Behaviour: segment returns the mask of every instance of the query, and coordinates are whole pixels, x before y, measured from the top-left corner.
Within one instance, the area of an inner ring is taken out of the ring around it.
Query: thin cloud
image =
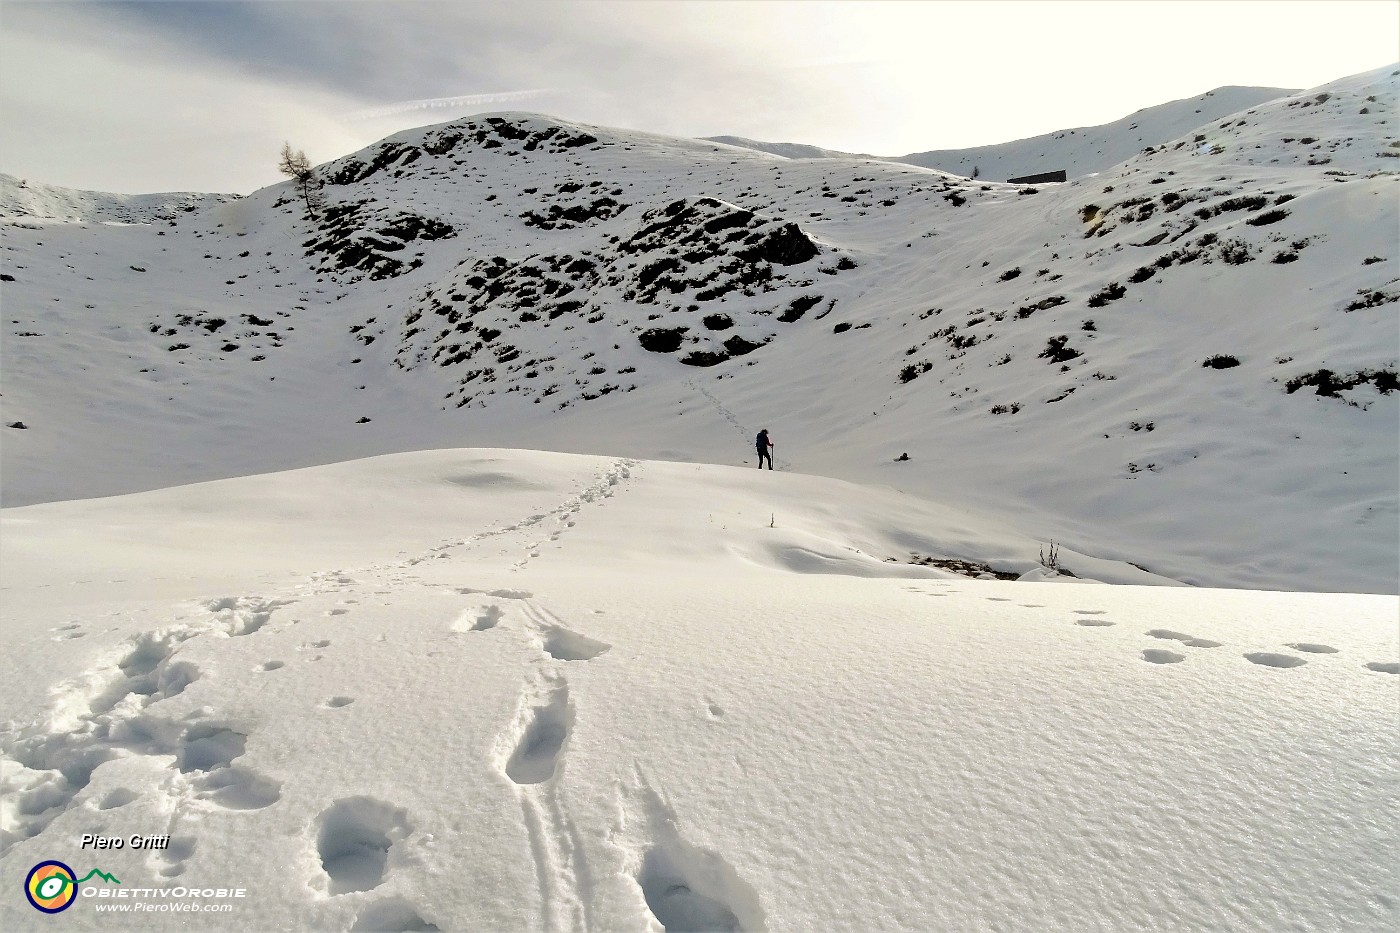
[[[547,88],[433,98],[398,102],[358,110],[344,115],[347,121],[358,122],[432,110],[457,110],[490,106],[495,104],[518,103],[541,99],[545,96],[560,93],[555,89]]]

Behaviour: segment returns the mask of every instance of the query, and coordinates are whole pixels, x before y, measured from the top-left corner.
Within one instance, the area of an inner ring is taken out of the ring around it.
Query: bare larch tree
[[[316,208],[322,205],[321,190],[321,182],[305,153],[300,150],[293,152],[289,143],[284,142],[280,155],[278,169],[281,173],[295,179],[298,192],[303,198],[308,214],[313,221],[317,219]]]

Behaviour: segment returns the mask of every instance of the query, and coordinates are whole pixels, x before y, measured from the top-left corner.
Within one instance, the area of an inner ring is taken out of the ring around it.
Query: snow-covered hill
[[[42,221],[139,224],[171,219],[178,213],[190,213],[201,206],[235,200],[238,195],[183,192],[140,195],[130,195],[87,191],[43,184],[0,173],[0,223],[20,223]]]
[[[926,151],[894,157],[882,157],[834,151],[799,143],[772,143],[731,136],[710,137],[706,140],[769,153],[790,159],[882,159],[916,165],[958,175],[996,182],[1062,170],[1071,180],[1110,169],[1147,148],[1174,141],[1191,131],[1263,103],[1297,93],[1289,89],[1229,86],[1194,97],[1145,108],[1110,124],[1067,129],[1011,142],[959,149]]]
[[[963,175],[977,171],[982,179],[1002,180],[1063,169],[1071,179],[1106,171],[1148,148],[1173,142],[1197,129],[1297,92],[1283,88],[1220,87],[1199,96],[1146,108],[1112,123],[1091,127],[1074,128],[1007,143],[956,150],[930,151],[899,156],[899,161]]]
[[[1094,178],[1034,190],[971,181],[929,169],[870,160],[789,160],[710,143],[578,125],[527,114],[490,115],[407,132],[323,166],[327,211],[312,223],[288,184],[142,226],[25,222],[4,228],[4,423],[4,488],[7,505],[105,495],[413,449],[489,444],[659,459],[744,463],[758,427],[773,429],[780,465],[977,508],[1042,541],[1191,584],[1382,592],[1397,590],[1396,421],[1396,69],[1384,69],[1253,107],[1149,148]]]
[[[976,512],[826,479],[726,467],[520,451],[451,449],[129,495],[6,510],[1,571],[8,675],[0,679],[0,926],[7,930],[733,930],[1394,930],[1397,916],[1395,707],[1400,683],[1393,597],[984,581],[884,557],[911,548],[975,552],[1018,569],[1036,566],[1027,542]],[[60,917],[43,917],[21,896],[33,868],[62,861],[83,893]],[[122,840],[122,849],[83,847],[83,835]],[[154,835],[158,849],[125,844]]]
[[[763,152],[789,159],[820,159],[833,158],[846,159],[879,158],[866,154],[859,154],[825,149],[807,144],[765,142],[744,137],[730,136],[703,137],[703,140]]]

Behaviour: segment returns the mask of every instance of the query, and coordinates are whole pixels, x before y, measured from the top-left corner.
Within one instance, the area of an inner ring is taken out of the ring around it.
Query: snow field
[[[129,884],[246,885],[251,898],[207,928],[248,929],[1126,929],[1385,929],[1395,921],[1393,713],[1399,685],[1393,597],[983,581],[883,559],[877,548],[917,527],[929,543],[967,536],[989,556],[1033,546],[978,520],[909,498],[795,474],[525,451],[463,450],[404,455],[107,499],[5,510],[3,586],[15,671],[4,683],[5,844],[0,883],[13,890],[40,858],[89,863],[78,834],[171,833],[169,850],[101,852],[101,866]],[[81,903],[63,921],[91,929],[111,922]],[[4,900],[6,926],[29,929],[31,907]],[[135,572],[168,555],[170,579],[146,581]],[[179,926],[177,915],[148,914],[145,929]],[[267,550],[249,546],[261,522]]]

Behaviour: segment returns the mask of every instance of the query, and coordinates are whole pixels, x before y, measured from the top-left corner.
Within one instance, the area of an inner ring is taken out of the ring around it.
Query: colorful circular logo
[[[38,910],[47,913],[57,913],[71,906],[77,895],[76,876],[72,869],[62,862],[50,860],[39,863],[30,870],[25,882],[25,890],[29,903]]]

